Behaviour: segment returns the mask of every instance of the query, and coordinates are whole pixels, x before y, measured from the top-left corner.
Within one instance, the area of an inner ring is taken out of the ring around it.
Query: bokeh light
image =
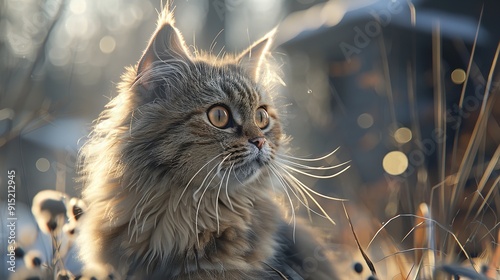
[[[384,171],[391,175],[401,175],[408,167],[408,160],[407,156],[403,153],[399,151],[392,151],[388,153],[387,153],[383,159],[382,165],[383,164]]]
[[[100,40],[99,44],[100,50],[104,53],[108,54],[113,52],[114,51],[116,46],[116,42],[114,38],[111,36],[105,36]]]
[[[464,70],[462,69],[455,69],[451,74],[451,78],[453,82],[454,83],[458,85],[463,84],[466,78],[466,74]]]
[[[360,127],[365,129],[369,128],[373,125],[374,121],[373,116],[367,113],[362,113],[364,114],[359,115],[357,119],[357,122]]]
[[[397,142],[401,144],[408,143],[412,138],[412,133],[410,129],[405,127],[401,127],[394,132],[394,138]]]
[[[73,0],[70,2],[70,6],[69,6],[72,13],[77,14],[82,14],[86,11],[87,5],[87,3],[83,0]]]
[[[39,170],[41,172],[47,172],[50,168],[50,163],[48,159],[44,158],[40,158],[36,161],[36,165],[35,163],[37,170]]]

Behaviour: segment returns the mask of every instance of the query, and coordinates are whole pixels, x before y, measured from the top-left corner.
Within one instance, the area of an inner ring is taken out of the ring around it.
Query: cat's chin
[[[263,168],[262,164],[254,160],[250,162],[234,168],[234,172],[232,172],[232,176],[230,177],[230,181],[233,180],[236,184],[241,186],[245,186],[251,183],[259,178],[262,174],[262,168]]]

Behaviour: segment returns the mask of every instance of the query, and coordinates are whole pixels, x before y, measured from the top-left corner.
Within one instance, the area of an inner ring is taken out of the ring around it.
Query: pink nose
[[[266,141],[266,139],[262,137],[255,137],[257,138],[249,139],[249,142],[253,144],[260,150],[261,150],[263,146]]]

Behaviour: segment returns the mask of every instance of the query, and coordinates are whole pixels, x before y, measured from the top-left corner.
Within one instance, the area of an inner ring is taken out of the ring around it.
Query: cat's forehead
[[[202,74],[205,79],[206,86],[216,89],[213,93],[214,97],[231,103],[230,105],[241,107],[257,107],[263,105],[269,105],[268,94],[262,87],[251,78],[245,70],[236,65],[230,65],[213,66]]]

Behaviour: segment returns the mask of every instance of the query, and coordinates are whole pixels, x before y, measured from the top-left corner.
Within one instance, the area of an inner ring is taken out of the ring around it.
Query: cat
[[[273,100],[281,79],[270,60],[273,31],[238,55],[227,55],[221,58],[205,53],[190,51],[174,23],[173,14],[166,8],[160,13],[156,31],[136,66],[127,68],[118,87],[118,95],[110,101],[99,117],[80,155],[83,188],[82,197],[89,207],[83,219],[79,235],[80,255],[85,265],[109,266],[116,279],[334,279],[338,277],[326,256],[314,271],[301,272],[301,258],[318,247],[312,232],[301,224],[289,225],[284,208],[275,197],[285,196],[273,184],[272,177],[283,180],[276,163],[287,140],[282,130],[279,111],[275,107]],[[304,197],[305,186],[295,191]]]

